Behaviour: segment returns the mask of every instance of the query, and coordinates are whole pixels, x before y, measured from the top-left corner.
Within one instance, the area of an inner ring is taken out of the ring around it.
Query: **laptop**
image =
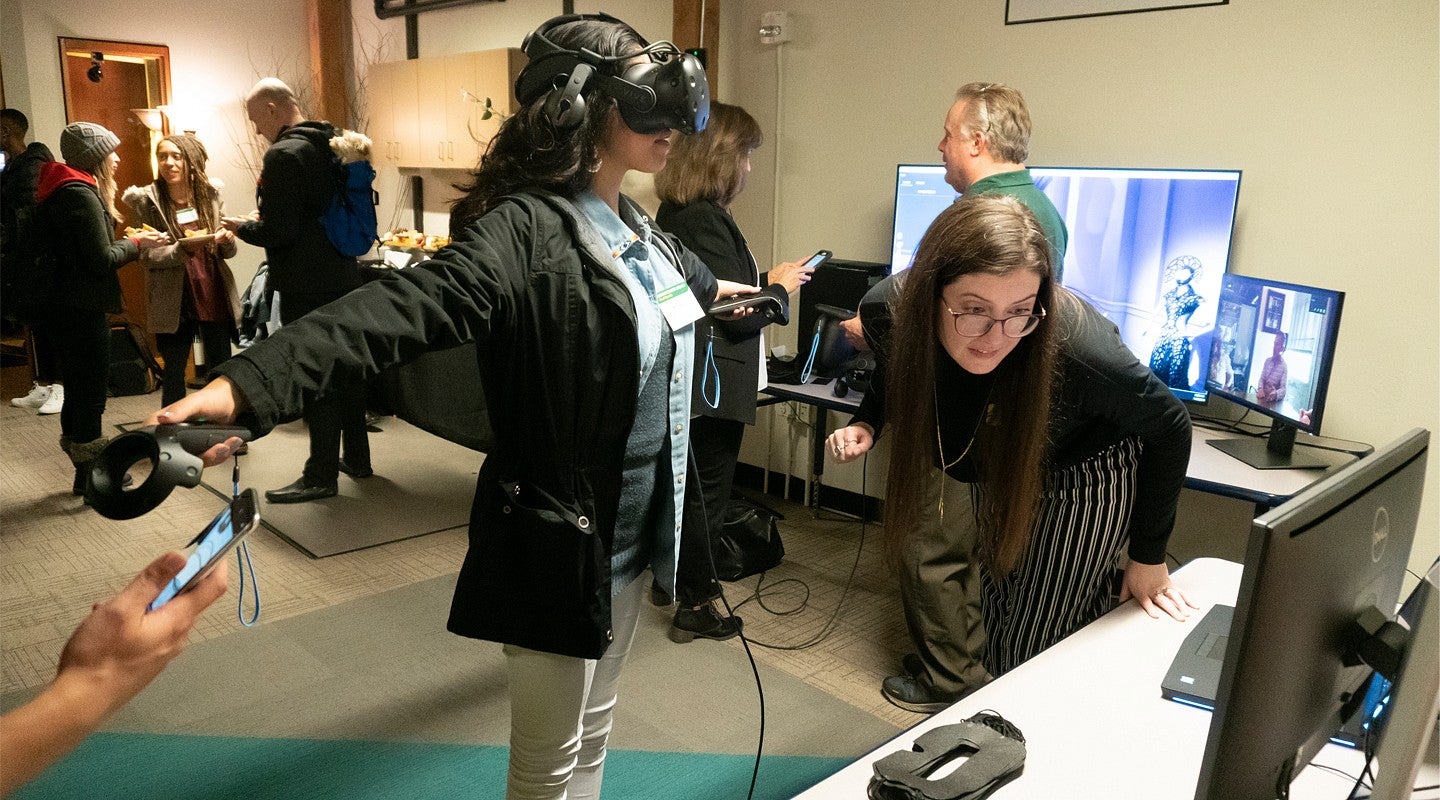
[[[1187,636],[1176,655],[1162,683],[1162,698],[1213,711],[1235,607],[1216,604]]]

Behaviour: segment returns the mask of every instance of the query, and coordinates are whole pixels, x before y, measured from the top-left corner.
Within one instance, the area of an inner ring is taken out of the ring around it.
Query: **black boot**
[[[61,447],[66,451],[75,467],[75,473],[72,485],[72,493],[77,496],[84,496],[89,483],[89,475],[93,460],[108,443],[109,439],[102,437],[83,443],[76,443],[62,436],[61,441]]]
[[[712,600],[697,609],[686,608],[683,604],[677,610],[668,633],[669,638],[676,643],[687,643],[698,637],[719,640],[726,640],[734,637],[740,633],[744,622],[737,616],[722,617]]]

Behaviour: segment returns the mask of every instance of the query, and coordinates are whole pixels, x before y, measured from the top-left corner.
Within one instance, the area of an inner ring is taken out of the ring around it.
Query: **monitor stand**
[[[1322,469],[1331,466],[1328,462],[1318,457],[1294,452],[1294,440],[1298,429],[1277,419],[1273,422],[1270,434],[1262,440],[1258,438],[1228,439],[1209,439],[1208,444],[1256,469],[1262,470],[1279,469]]]

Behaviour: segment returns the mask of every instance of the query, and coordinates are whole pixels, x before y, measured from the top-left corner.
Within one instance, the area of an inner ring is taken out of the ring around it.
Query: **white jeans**
[[[548,653],[505,644],[511,705],[511,729],[507,800],[595,800],[599,796],[608,738],[612,725],[619,676],[634,637],[644,589],[649,581],[637,579],[612,599],[612,626],[614,639],[601,660],[585,659]]]

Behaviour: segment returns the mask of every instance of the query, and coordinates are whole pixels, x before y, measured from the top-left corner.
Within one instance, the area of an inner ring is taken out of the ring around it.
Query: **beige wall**
[[[1440,358],[1437,175],[1440,170],[1440,66],[1437,62],[1437,6],[1430,0],[1282,0],[1012,26],[1003,25],[1004,2],[925,0],[891,4],[797,0],[779,6],[791,11],[796,39],[780,53],[781,127],[776,130],[777,55],[754,35],[760,13],[778,6],[761,0],[742,0],[721,86],[759,118],[768,138],[735,213],[761,261],[770,256],[773,159],[780,152],[779,258],[829,247],[840,257],[887,261],[895,163],[936,161],[941,122],[955,88],[971,79],[1007,82],[1024,90],[1034,119],[1031,163],[1061,165],[1236,168],[1244,170],[1231,271],[1344,290],[1347,298],[1324,425],[1327,434],[1382,444],[1417,425],[1440,433]],[[1438,441],[1412,565],[1418,572],[1440,553]],[[842,486],[851,477],[832,469]]]

